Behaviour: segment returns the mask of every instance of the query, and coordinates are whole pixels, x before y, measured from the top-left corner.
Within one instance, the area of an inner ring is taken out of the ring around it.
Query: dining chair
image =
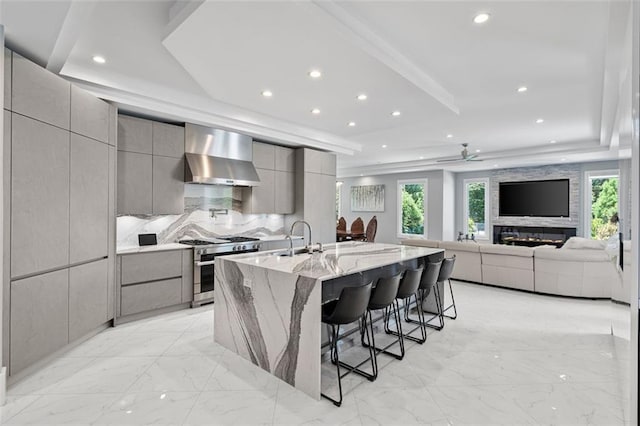
[[[363,221],[361,217],[357,217],[352,223],[350,231],[352,235],[353,236],[358,235],[356,234],[364,235],[364,225]]]
[[[374,242],[376,233],[377,231],[377,219],[375,215],[374,215],[370,221],[368,222],[366,230],[365,241],[370,242]]]

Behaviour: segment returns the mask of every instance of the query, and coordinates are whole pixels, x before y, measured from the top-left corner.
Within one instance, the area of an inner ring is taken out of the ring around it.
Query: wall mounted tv
[[[560,179],[556,180],[525,181],[517,182],[499,182],[499,216],[523,216],[546,217],[569,217],[569,179]]]

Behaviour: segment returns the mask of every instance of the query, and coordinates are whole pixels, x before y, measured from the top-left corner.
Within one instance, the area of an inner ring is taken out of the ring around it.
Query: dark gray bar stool
[[[351,366],[339,360],[338,348],[337,345],[339,338],[340,325],[349,324],[362,319],[367,311],[372,289],[372,282],[365,285],[354,287],[346,287],[341,290],[339,299],[326,303],[322,308],[322,322],[327,324],[331,327],[330,342],[331,359],[337,370],[339,390],[339,399],[336,400],[322,393],[321,396],[330,400],[337,406],[341,405],[343,397],[341,382],[341,378],[350,373],[355,372],[366,377],[372,381],[376,377],[359,369],[360,366],[370,360],[374,374],[377,372],[377,364],[375,361],[375,352],[371,347],[369,350],[370,357],[359,364],[355,366]],[[341,375],[340,366],[347,368],[347,372]],[[369,334],[367,329],[367,338],[369,341]]]
[[[398,273],[395,276],[379,278],[373,291],[368,306],[363,329],[361,329],[361,342],[364,347],[373,347],[376,353],[384,353],[401,360],[404,356],[404,342],[402,338],[401,319],[399,311],[399,307],[396,298],[402,273]],[[375,340],[373,330],[372,311],[377,310],[384,310],[384,320],[385,328],[387,328],[392,310],[393,312],[398,331],[398,339],[383,348],[379,348],[375,346]],[[367,320],[371,331],[371,344],[364,343],[364,332],[367,328]],[[400,345],[401,354],[397,354],[387,350],[397,343]],[[377,359],[374,358],[376,367],[373,378],[377,377],[378,370],[377,365]]]
[[[442,315],[448,318],[456,320],[457,316],[457,311],[453,294],[451,280],[451,276],[454,268],[456,256],[454,255],[450,258],[445,258],[443,261],[438,278],[438,283],[448,281],[452,303],[448,306],[442,310]],[[453,307],[454,314],[453,316],[444,314]],[[442,297],[441,303],[444,303],[444,297]]]
[[[426,329],[424,329],[424,314],[421,307],[421,304],[417,303],[418,298],[417,293],[421,284],[423,273],[423,266],[416,269],[412,269],[406,270],[400,283],[396,297],[396,302],[402,299],[406,318],[409,307],[411,304],[411,297],[415,297],[420,325],[406,333],[402,333],[402,328],[398,326],[395,331],[390,329],[388,321],[385,322],[385,333],[399,336],[401,340],[407,339],[421,343],[426,342]],[[422,339],[409,335],[417,330],[419,327],[422,332]],[[404,349],[404,344],[400,347]],[[404,356],[404,350],[401,355]]]
[[[410,334],[418,329],[421,329],[421,338],[417,338],[410,336],[406,337],[410,340],[415,341],[421,344],[425,342],[427,338],[426,328],[428,327],[440,330],[444,327],[444,322],[442,314],[442,304],[437,284],[443,261],[437,262],[429,262],[425,265],[420,282],[416,299],[416,310],[418,314],[418,320],[411,318],[410,313],[410,297],[405,303],[404,310],[405,322],[418,324],[419,325],[406,334]],[[434,291],[434,296],[437,313],[426,320],[422,304],[424,300],[430,295],[432,290]],[[439,319],[439,325],[433,325],[429,323],[436,317]]]

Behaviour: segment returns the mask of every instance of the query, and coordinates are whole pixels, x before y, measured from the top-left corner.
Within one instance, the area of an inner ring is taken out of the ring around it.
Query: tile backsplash
[[[275,214],[242,214],[241,188],[225,186],[185,184],[185,212],[181,215],[164,215],[118,216],[117,221],[117,244],[118,248],[138,245],[137,235],[143,233],[156,233],[158,237],[158,244],[175,242],[183,238],[209,238],[232,235],[240,235],[261,237],[285,233],[284,228],[284,216]],[[217,209],[214,214],[210,209]]]

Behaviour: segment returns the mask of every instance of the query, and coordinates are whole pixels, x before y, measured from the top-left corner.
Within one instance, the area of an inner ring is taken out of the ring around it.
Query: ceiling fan
[[[463,149],[461,152],[461,157],[459,158],[447,159],[437,160],[437,162],[445,162],[466,161],[483,161],[483,160],[476,158],[479,156],[476,154],[471,154],[470,156],[468,149],[467,150],[468,144],[469,143],[462,143]]]

